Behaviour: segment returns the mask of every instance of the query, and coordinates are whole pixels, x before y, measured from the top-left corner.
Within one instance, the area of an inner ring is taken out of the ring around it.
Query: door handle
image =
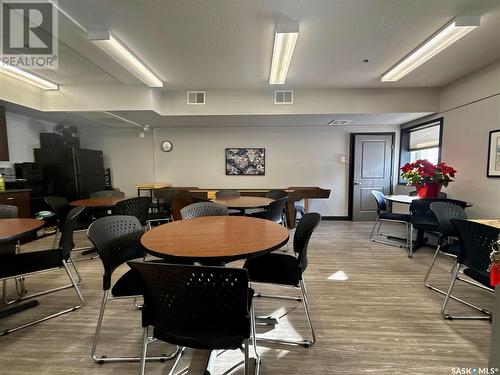
[[[359,182],[354,182],[354,185],[363,185]]]

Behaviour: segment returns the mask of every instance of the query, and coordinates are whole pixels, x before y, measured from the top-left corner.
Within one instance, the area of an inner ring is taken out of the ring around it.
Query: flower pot
[[[425,184],[416,186],[416,188],[417,194],[419,198],[437,198],[441,188],[443,186],[437,183],[423,183]]]

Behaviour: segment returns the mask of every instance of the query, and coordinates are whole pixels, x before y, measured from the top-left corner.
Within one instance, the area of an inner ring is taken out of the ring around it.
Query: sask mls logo
[[[2,25],[1,30],[2,34],[1,41],[1,61],[6,64],[20,68],[35,69],[57,69],[57,53],[58,49],[57,26],[57,12],[52,2],[31,0],[33,1],[0,0],[2,4],[1,11],[1,15]]]

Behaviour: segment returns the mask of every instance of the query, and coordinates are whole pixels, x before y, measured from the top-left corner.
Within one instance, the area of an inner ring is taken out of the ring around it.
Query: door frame
[[[395,142],[396,132],[357,132],[355,133],[349,133],[350,138],[349,141],[349,172],[348,176],[349,181],[348,190],[348,219],[352,221],[353,206],[354,174],[354,166],[355,144],[355,135],[390,135],[392,139],[391,164],[391,172],[394,173],[395,149]],[[390,184],[390,192],[392,195],[394,184],[394,176],[391,177]]]

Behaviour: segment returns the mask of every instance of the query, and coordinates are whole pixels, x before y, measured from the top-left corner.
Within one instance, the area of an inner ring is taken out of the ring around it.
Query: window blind
[[[425,149],[439,147],[440,137],[440,123],[435,123],[437,124],[432,124],[423,128],[417,129],[410,131],[409,136],[409,151],[412,151]]]

